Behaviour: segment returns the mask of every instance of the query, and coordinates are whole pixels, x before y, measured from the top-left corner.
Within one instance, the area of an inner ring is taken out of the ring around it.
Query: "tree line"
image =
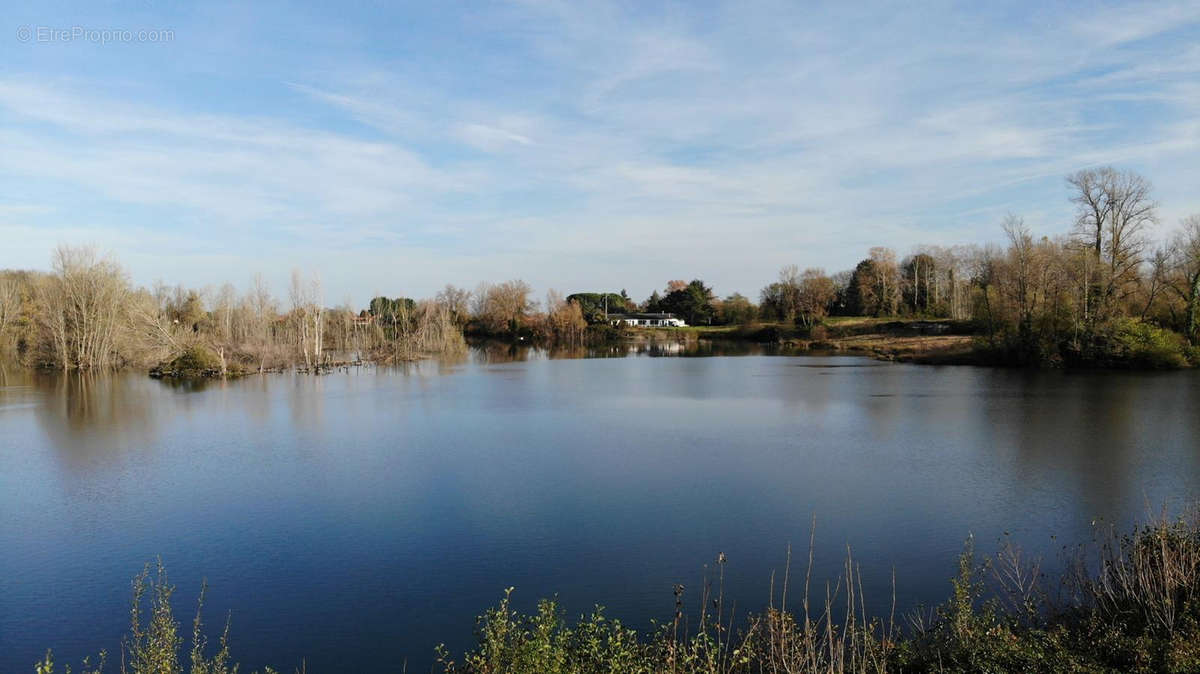
[[[547,293],[544,302],[535,301],[532,288],[520,279],[478,285],[473,291],[448,285],[431,299],[374,297],[366,308],[326,305],[319,276],[294,272],[285,302],[276,298],[259,275],[240,296],[231,284],[199,290],[159,283],[149,288],[134,287],[119,264],[89,247],[60,246],[52,253],[51,272],[0,271],[0,351],[31,365],[78,370],[181,362],[189,368],[228,372],[262,371],[296,364],[317,369],[339,358],[406,359],[464,349],[464,336],[577,342],[613,336],[609,316],[629,312],[667,312],[697,326],[773,324],[810,332],[831,316],[920,317],[969,323],[980,337],[980,349],[1005,362],[1048,364],[1077,363],[1112,364],[1132,356],[1168,366],[1195,359],[1200,336],[1200,214],[1190,216],[1165,235],[1154,236],[1160,221],[1150,182],[1137,173],[1108,167],[1078,171],[1065,180],[1076,211],[1074,221],[1059,236],[1036,236],[1017,214],[1000,223],[1004,244],[917,246],[903,258],[890,248],[874,246],[854,268],[827,275],[824,269],[787,266],[759,294],[757,303],[737,292],[720,298],[704,280],[672,280],[641,303],[624,292]]]

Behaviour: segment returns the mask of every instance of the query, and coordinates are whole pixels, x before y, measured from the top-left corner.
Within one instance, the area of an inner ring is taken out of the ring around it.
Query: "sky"
[[[998,242],[1003,215],[1018,213],[1037,234],[1065,233],[1073,218],[1064,176],[1079,169],[1110,164],[1140,172],[1154,184],[1164,235],[1189,213],[1200,212],[1200,1],[1155,3],[725,2],[325,2],[46,1],[6,4],[0,21],[0,268],[48,269],[52,248],[61,243],[95,245],[120,260],[134,282],[247,287],[258,272],[283,296],[291,269],[320,273],[327,303],[363,304],[374,295],[428,297],[443,286],[521,278],[543,293],[626,289],[639,300],[671,279],[703,278],[722,296],[738,291],[754,298],[784,264],[845,270],[879,244],[907,254],[917,245]]]

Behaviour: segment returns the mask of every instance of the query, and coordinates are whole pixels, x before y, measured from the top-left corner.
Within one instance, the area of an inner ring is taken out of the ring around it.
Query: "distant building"
[[[630,326],[653,327],[685,327],[687,323],[670,313],[632,313],[630,314],[613,314],[608,317],[610,322],[614,325],[624,324]]]

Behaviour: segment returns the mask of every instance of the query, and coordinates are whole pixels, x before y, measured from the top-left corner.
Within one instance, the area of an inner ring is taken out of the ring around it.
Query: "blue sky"
[[[328,303],[363,303],[374,294],[427,296],[443,285],[523,277],[540,292],[627,288],[638,299],[673,278],[705,278],[722,295],[737,291],[753,296],[786,264],[847,269],[877,244],[908,252],[916,245],[995,241],[1005,212],[1020,213],[1038,234],[1063,233],[1072,221],[1064,175],[1080,168],[1111,163],[1140,171],[1154,183],[1166,232],[1187,213],[1200,212],[1200,3],[870,3],[737,2],[600,4],[557,1],[303,4],[93,0],[86,3],[12,3],[4,9],[0,54],[0,267],[45,268],[56,243],[93,243],[117,256],[138,284],[161,280],[199,286],[229,281],[242,288],[261,271],[281,296],[292,267],[320,270]],[[46,29],[171,31],[167,41],[44,40]]]

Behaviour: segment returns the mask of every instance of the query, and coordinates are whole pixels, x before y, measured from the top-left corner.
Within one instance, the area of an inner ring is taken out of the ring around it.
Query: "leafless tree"
[[[318,367],[322,364],[322,358],[324,331],[324,313],[322,285],[319,275],[315,274],[306,283],[298,270],[294,270],[291,279],[290,295],[293,317],[297,330],[298,343],[307,368]]]
[[[994,246],[990,245],[974,249],[970,259],[971,279],[973,284],[980,289],[982,313],[988,327],[988,335],[994,335],[996,327],[996,316],[993,310],[992,291],[998,279],[998,272],[1000,253]]]
[[[802,276],[798,266],[791,264],[782,268],[778,275],[778,295],[776,299],[783,318],[788,324],[795,321],[802,310],[801,289]]]
[[[4,274],[0,279],[0,349],[4,349],[7,342],[7,335],[11,325],[15,323],[20,307],[20,289],[16,281]]]
[[[870,251],[870,258],[874,264],[875,277],[873,280],[874,292],[877,303],[876,313],[882,315],[893,315],[897,313],[899,301],[899,272],[895,252],[885,247],[872,247]]]
[[[531,288],[522,280],[511,280],[498,284],[481,284],[474,298],[474,317],[486,331],[493,333],[511,332],[520,327],[521,319],[534,308],[529,298]]]
[[[234,317],[236,305],[236,291],[231,283],[225,282],[216,293],[212,306],[212,310],[216,331],[216,336],[223,342],[232,342],[234,338]]]
[[[1131,171],[1118,171],[1111,167],[1080,171],[1067,177],[1067,181],[1074,193],[1072,200],[1077,206],[1075,234],[1080,243],[1091,251],[1091,259],[1085,258],[1087,288],[1085,292],[1085,320],[1094,323],[1107,317],[1117,303],[1125,299],[1138,281],[1138,270],[1142,264],[1148,243],[1148,229],[1157,222],[1157,205],[1151,198],[1151,185],[1145,178]]]
[[[315,359],[318,363],[322,362],[324,346],[324,312],[325,314],[323,287],[319,274],[314,274],[310,282],[310,297],[312,305],[312,313],[313,351]]]
[[[828,312],[828,308],[836,296],[836,288],[832,279],[826,275],[823,269],[815,268],[808,268],[800,276],[798,286],[797,316],[804,326],[810,328],[826,316]]]
[[[1012,297],[1017,309],[1019,330],[1023,339],[1028,339],[1032,332],[1034,314],[1037,307],[1038,296],[1034,286],[1036,272],[1035,247],[1031,232],[1019,216],[1009,214],[1005,219],[1002,226],[1009,243],[1009,252],[1008,259],[1013,290]]]
[[[452,320],[461,328],[469,318],[471,309],[470,305],[471,299],[470,291],[458,288],[453,285],[448,284],[436,295],[435,300],[450,313]]]
[[[1147,262],[1148,270],[1148,275],[1145,281],[1145,299],[1140,316],[1142,320],[1146,319],[1155,305],[1162,297],[1170,282],[1172,245],[1168,243],[1155,249]]]
[[[1170,287],[1184,304],[1184,315],[1183,326],[1185,334],[1193,344],[1200,343],[1200,214],[1194,214],[1184,219],[1179,232],[1173,237],[1170,250],[1172,271]]]
[[[239,313],[241,320],[242,343],[249,347],[257,358],[260,373],[267,367],[267,363],[275,358],[275,341],[272,328],[278,314],[278,307],[262,274],[256,274],[249,291],[239,304]]]
[[[60,246],[53,252],[52,263],[53,273],[38,284],[42,327],[48,334],[52,360],[63,369],[95,369],[118,365],[120,358],[118,352],[119,332],[126,324],[127,301],[130,293],[124,272],[113,260],[99,256],[93,247]]]
[[[555,339],[575,343],[581,342],[587,325],[580,305],[576,301],[567,302],[561,294],[552,289],[547,292],[546,303],[546,319],[548,330]]]
[[[913,253],[902,262],[901,294],[908,308],[914,313],[931,314],[945,309],[941,304],[942,290],[944,286],[944,272],[939,262],[940,248],[933,246],[922,246],[917,247]]]
[[[482,317],[487,313],[489,297],[492,288],[492,284],[487,282],[480,282],[475,289],[470,295],[469,299],[470,303],[470,313],[472,317],[478,319]]]

